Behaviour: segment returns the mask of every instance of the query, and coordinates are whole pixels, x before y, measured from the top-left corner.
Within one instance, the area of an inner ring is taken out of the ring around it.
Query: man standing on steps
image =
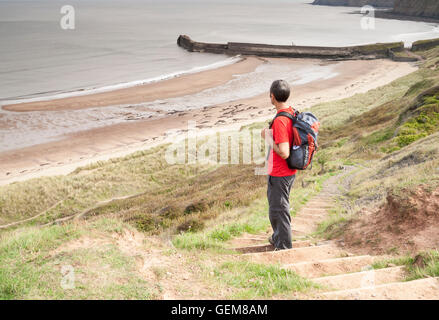
[[[293,142],[292,120],[284,116],[279,116],[274,119],[270,128],[264,128],[261,133],[262,137],[267,140],[270,146],[268,162],[268,179],[267,196],[269,204],[269,217],[273,231],[273,235],[269,237],[269,242],[274,246],[276,250],[288,249],[292,248],[292,237],[289,198],[291,188],[295,179],[296,170],[289,169],[286,160],[289,156],[290,152],[290,147]],[[270,90],[270,97],[272,105],[276,108],[277,113],[286,112],[294,114],[294,110],[286,104],[290,94],[290,88],[287,82],[283,80],[277,80],[272,83]]]

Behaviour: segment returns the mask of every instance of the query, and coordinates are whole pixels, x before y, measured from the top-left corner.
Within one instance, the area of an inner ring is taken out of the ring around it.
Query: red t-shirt
[[[275,119],[272,126],[273,138],[275,144],[281,144],[279,143],[289,142],[290,149],[293,142],[292,120],[284,116],[280,116]],[[295,175],[298,170],[293,170],[289,169],[286,160],[281,158],[278,154],[271,149],[268,162],[268,174],[271,176],[281,177]],[[288,108],[279,110],[277,113],[284,112],[294,114],[294,110],[290,107]]]

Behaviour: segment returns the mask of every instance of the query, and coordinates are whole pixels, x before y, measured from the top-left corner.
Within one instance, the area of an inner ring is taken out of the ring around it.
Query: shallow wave
[[[277,79],[283,79],[289,82],[293,86],[301,85],[318,80],[323,80],[335,77],[338,73],[334,71],[336,64],[322,66],[315,63],[310,63],[299,66],[296,64],[278,64],[264,63],[256,68],[256,70],[245,74],[235,75],[233,79],[222,85],[204,90],[197,93],[184,96],[143,103],[127,105],[121,105],[116,107],[128,107],[147,110],[153,109],[167,111],[181,111],[201,108],[237,100],[249,98],[263,93],[267,91],[273,81]]]
[[[434,26],[431,31],[422,32],[410,33],[405,33],[399,34],[394,36],[394,39],[398,41],[403,41],[406,48],[410,48],[415,41],[422,40],[430,39],[439,37],[439,26]]]
[[[106,86],[95,88],[80,89],[74,91],[59,93],[52,95],[47,95],[40,97],[27,98],[23,99],[7,100],[0,101],[0,106],[30,102],[43,101],[48,101],[56,99],[79,96],[88,95],[96,93],[106,92],[126,88],[162,81],[167,80],[181,76],[219,68],[239,62],[243,59],[240,55],[238,55],[211,64],[195,67],[185,70],[170,73],[146,79],[122,83]]]

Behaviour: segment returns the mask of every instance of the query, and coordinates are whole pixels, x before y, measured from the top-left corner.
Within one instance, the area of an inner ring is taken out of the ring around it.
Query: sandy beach
[[[20,112],[31,111],[77,110],[104,106],[124,104],[133,104],[152,101],[159,99],[177,97],[191,94],[223,84],[232,79],[233,75],[247,73],[252,71],[264,61],[261,59],[251,57],[249,58],[244,58],[239,62],[216,69],[204,71],[193,74],[187,74],[164,81],[155,82],[145,85],[136,86],[105,92],[54,100],[23,103],[2,106],[4,110]]]
[[[135,120],[67,134],[54,141],[6,151],[0,153],[0,185],[46,175],[66,174],[78,167],[97,161],[125,155],[138,150],[146,149],[161,143],[170,137],[169,130],[184,130],[189,120],[194,120],[200,132],[213,129],[236,128],[252,122],[267,120],[273,116],[274,110],[270,105],[267,92],[252,97],[185,111],[152,110],[156,114],[147,119]],[[4,106],[4,110],[13,112],[86,110],[93,107],[103,108],[116,104],[136,103],[189,95],[226,83],[236,75],[243,74],[253,71],[260,65],[267,62],[278,65],[300,66],[306,63],[311,63],[324,65],[331,64],[336,75],[328,79],[320,79],[293,86],[290,102],[293,107],[303,110],[317,103],[345,98],[386,84],[417,69],[413,64],[395,62],[388,60],[369,60],[332,62],[307,59],[292,59],[247,57],[237,63],[213,70],[205,71],[155,83],[107,92],[55,100],[34,102]]]

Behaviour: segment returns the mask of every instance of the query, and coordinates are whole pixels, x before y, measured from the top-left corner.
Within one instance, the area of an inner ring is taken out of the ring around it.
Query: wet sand
[[[143,150],[164,142],[166,138],[171,137],[170,130],[186,130],[188,121],[195,121],[200,134],[207,131],[227,128],[238,129],[243,125],[258,121],[264,121],[274,116],[274,109],[269,103],[268,92],[249,98],[187,111],[159,111],[160,116],[156,118],[127,122],[79,132],[67,135],[60,140],[0,153],[0,185],[46,175],[66,174],[81,166],[97,161],[125,155],[138,150]],[[236,74],[248,72],[255,69],[263,61],[258,58],[249,58],[241,62],[224,67],[148,85],[143,88],[136,87],[125,89],[121,92],[107,92],[92,96],[83,96],[33,104],[14,105],[15,111],[34,110],[57,110],[51,108],[89,108],[93,106],[107,106],[117,101],[154,101],[155,90],[160,90],[160,97],[164,98],[193,93],[226,82]],[[345,98],[386,84],[398,78],[415,71],[416,67],[408,63],[398,63],[388,60],[370,60],[336,62],[335,71],[339,74],[331,79],[313,81],[302,85],[292,87],[291,105],[302,111],[317,103]],[[303,63],[303,60],[293,59],[274,59],[267,59],[280,64]],[[151,93],[139,97],[139,91]],[[335,63],[322,61],[318,63]]]
[[[4,110],[20,112],[29,111],[76,110],[97,107],[101,107],[113,105],[132,104],[154,101],[154,100],[182,96],[191,94],[223,84],[232,79],[234,74],[241,74],[251,72],[259,65],[263,63],[262,59],[251,57],[243,59],[239,62],[216,69],[203,71],[198,73],[185,75],[167,80],[110,91],[47,101],[40,101],[6,105],[2,107]]]

